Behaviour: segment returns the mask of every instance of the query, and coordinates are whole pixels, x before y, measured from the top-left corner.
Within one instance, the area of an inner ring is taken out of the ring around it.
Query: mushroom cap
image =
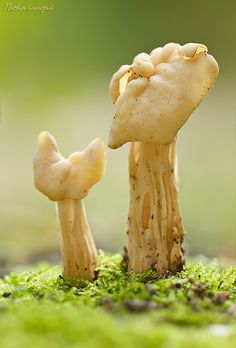
[[[94,140],[81,152],[73,152],[66,160],[59,151],[56,141],[50,133],[44,131],[38,136],[37,147],[33,162],[34,167],[35,187],[53,201],[57,201],[67,199],[83,199],[88,193],[89,189],[99,181],[100,181],[104,174],[106,163],[106,155],[105,146],[102,140],[98,138]]]
[[[167,144],[173,142],[179,130],[187,120],[196,107],[197,107],[213,85],[219,71],[218,65],[215,59],[207,53],[208,49],[205,45],[194,43],[190,43],[182,46],[175,43],[170,43],[162,47],[156,48],[149,55],[145,53],[138,54],[134,59],[132,65],[124,65],[114,75],[110,84],[110,92],[114,105],[114,115],[111,128],[108,146],[111,148],[117,148],[128,142],[140,141],[145,142],[153,142],[161,144]]]

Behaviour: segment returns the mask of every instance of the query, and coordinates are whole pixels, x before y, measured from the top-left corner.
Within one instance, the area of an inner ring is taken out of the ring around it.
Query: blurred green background
[[[64,155],[84,148],[94,137],[100,137],[107,141],[112,115],[112,106],[108,93],[108,84],[113,73],[123,64],[129,64],[138,52],[149,52],[154,48],[172,41],[182,44],[189,42],[200,42],[206,44],[219,63],[220,73],[215,87],[180,132],[178,146],[181,202],[187,234],[185,247],[190,255],[201,254],[209,256],[234,258],[236,247],[236,109],[235,87],[236,35],[236,2],[227,0],[183,1],[161,1],[65,0],[9,1],[13,6],[17,5],[18,9],[33,3],[40,6],[53,5],[54,9],[50,11],[7,10],[5,1],[0,0],[0,48],[1,144],[0,261],[9,265],[32,262],[42,259],[59,260],[57,237],[57,223],[54,204],[34,189],[33,182],[32,160],[37,134],[43,130],[48,130],[55,136]],[[108,162],[106,175],[101,183],[92,189],[85,201],[89,222],[99,248],[111,251],[121,251],[126,239],[126,219],[129,201],[127,162],[128,145],[121,149],[108,151]]]

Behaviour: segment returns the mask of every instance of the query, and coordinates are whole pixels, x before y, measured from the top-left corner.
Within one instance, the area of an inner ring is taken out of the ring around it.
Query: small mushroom
[[[175,43],[170,43],[162,47],[156,48],[149,55],[145,53],[138,54],[131,65],[125,65],[113,76],[110,86],[110,92],[114,106],[114,113],[109,140],[109,148],[116,149],[128,142],[132,142],[129,157],[130,197],[130,207],[128,221],[128,271],[137,273],[144,272],[150,267],[154,267],[159,274],[168,271],[174,273],[181,269],[184,263],[183,244],[184,230],[178,196],[178,182],[176,152],[176,141],[177,133],[211,88],[218,74],[218,65],[214,58],[209,54],[206,45],[192,43],[182,46]]]
[[[60,225],[60,232],[59,239],[61,251],[63,258],[63,276],[69,278],[74,278],[79,277],[82,279],[92,280],[95,276],[94,272],[97,266],[97,250],[87,220],[85,210],[82,199],[88,194],[90,188],[103,178],[106,162],[106,155],[104,143],[101,139],[95,139],[86,147],[84,151],[72,153],[66,160],[59,151],[56,141],[48,132],[42,132],[38,138],[37,147],[33,162],[34,166],[35,186],[40,192],[44,194],[52,201],[57,201],[57,208]]]

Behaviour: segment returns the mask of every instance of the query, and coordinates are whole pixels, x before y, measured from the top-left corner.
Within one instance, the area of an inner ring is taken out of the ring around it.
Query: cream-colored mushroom
[[[38,138],[37,147],[33,162],[34,164],[35,185],[38,190],[47,196],[50,200],[57,201],[60,230],[59,239],[61,251],[63,258],[63,274],[65,277],[72,278],[80,277],[82,279],[92,280],[94,277],[94,272],[97,266],[97,252],[93,237],[88,224],[84,207],[82,200],[88,193],[90,188],[98,182],[103,177],[106,163],[106,155],[104,143],[101,139],[95,139],[87,146],[83,152],[78,152],[72,153],[66,160],[58,150],[56,140],[47,132],[42,132]]]
[[[179,130],[211,88],[218,74],[218,65],[214,58],[209,54],[206,45],[191,43],[183,46],[171,43],[153,50],[150,54],[142,53],[135,57],[132,65],[123,66],[112,78],[110,86],[110,92],[114,105],[114,115],[109,138],[109,147],[114,149],[132,141],[129,158],[130,186],[130,207],[128,221],[128,232],[129,236],[128,249],[128,271],[137,273],[146,271],[150,267],[154,267],[158,273],[169,271],[174,273],[181,269],[184,263],[183,248],[183,241],[184,231],[178,197],[176,150],[176,137]]]

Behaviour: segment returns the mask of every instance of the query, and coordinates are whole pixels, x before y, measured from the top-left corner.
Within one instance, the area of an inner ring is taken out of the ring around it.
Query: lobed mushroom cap
[[[128,142],[140,141],[145,142],[153,142],[161,144],[167,144],[173,142],[179,130],[187,120],[196,107],[197,107],[213,85],[219,70],[216,60],[209,54],[206,46],[201,44],[191,43],[182,46],[175,43],[170,43],[162,47],[156,48],[149,55],[145,53],[138,54],[134,59],[132,65],[124,65],[114,75],[110,84],[110,92],[114,106],[114,115],[110,132],[109,142],[108,144],[110,148],[117,148]]]
[[[57,201],[67,199],[83,199],[88,193],[89,189],[99,181],[100,181],[104,174],[106,163],[106,155],[105,146],[102,140],[98,138],[94,140],[86,147],[84,151],[72,153],[66,160],[59,151],[56,141],[50,133],[43,131],[38,138],[36,151],[33,163],[34,167],[35,187],[53,201]]]

